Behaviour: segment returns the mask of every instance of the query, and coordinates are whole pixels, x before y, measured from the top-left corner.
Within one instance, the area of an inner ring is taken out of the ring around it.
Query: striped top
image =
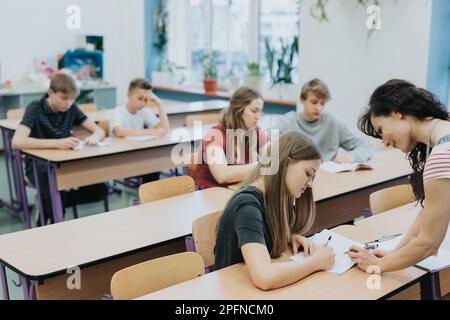
[[[450,178],[450,141],[440,144],[436,145],[432,150],[425,164],[423,178],[424,183],[431,180],[438,179],[446,178]]]

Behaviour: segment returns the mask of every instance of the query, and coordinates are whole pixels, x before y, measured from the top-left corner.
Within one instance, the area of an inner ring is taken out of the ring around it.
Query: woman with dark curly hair
[[[413,170],[410,180],[416,199],[423,206],[416,219],[400,243],[394,250],[389,252],[381,250],[370,251],[357,247],[352,247],[349,256],[365,272],[369,266],[378,266],[380,272],[393,271],[409,267],[430,256],[436,254],[447,233],[450,217],[450,207],[447,202],[450,197],[450,132],[449,113],[433,94],[406,81],[393,79],[387,82],[376,89],[371,97],[368,109],[361,115],[358,124],[361,131],[368,135],[382,140],[385,146],[396,148],[407,154]]]

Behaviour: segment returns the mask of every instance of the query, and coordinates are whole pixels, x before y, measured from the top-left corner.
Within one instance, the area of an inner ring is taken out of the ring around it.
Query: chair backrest
[[[219,211],[210,214],[199,218],[194,221],[192,225],[192,233],[195,243],[195,251],[201,255],[205,263],[205,266],[208,267],[213,266],[215,262],[214,248],[216,243],[217,225],[220,217],[223,211]]]
[[[216,112],[217,113],[209,113],[195,114],[186,116],[186,126],[192,126],[194,125],[194,121],[201,121],[203,125],[204,124],[211,124],[218,123],[220,119],[220,113]]]
[[[6,114],[6,119],[11,120],[17,120],[22,119],[25,113],[25,109],[21,108],[17,108],[13,109],[9,109]]]
[[[110,130],[109,125],[109,121],[107,120],[102,120],[98,122],[99,127],[103,129],[105,133],[105,137],[108,137],[110,133],[109,130]]]
[[[371,210],[373,214],[377,214],[406,204],[410,202],[414,201],[415,198],[413,193],[412,188],[409,184],[403,184],[405,185],[400,185],[383,189],[375,192],[370,195],[369,200]]]
[[[92,112],[97,111],[97,105],[94,103],[88,103],[84,104],[79,104],[78,107],[79,107],[81,111],[86,112]]]
[[[179,176],[171,178],[155,181],[143,184],[139,188],[139,198],[141,203],[145,203],[149,202],[163,199],[195,191],[195,183],[193,179],[189,176]]]
[[[186,281],[196,278],[204,274],[204,263],[200,255],[194,252],[185,252],[155,259],[134,265],[118,271],[114,274],[111,280],[111,294],[114,300],[127,300],[134,299],[161,289]]]

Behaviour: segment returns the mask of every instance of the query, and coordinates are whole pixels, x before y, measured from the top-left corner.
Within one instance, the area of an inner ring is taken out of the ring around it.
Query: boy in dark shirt
[[[52,77],[50,87],[47,94],[40,100],[32,102],[27,108],[23,119],[16,131],[13,138],[12,143],[13,148],[20,149],[73,149],[80,143],[79,139],[71,136],[71,132],[74,126],[81,126],[93,134],[85,139],[84,143],[88,145],[96,145],[105,135],[104,131],[88,118],[78,107],[74,102],[79,91],[74,81],[70,76],[63,74],[58,74]],[[52,211],[47,173],[46,168],[38,167],[38,173],[40,184],[40,194],[42,201],[45,222],[49,217],[52,222]],[[81,198],[76,193],[81,193],[90,194],[94,197],[98,197],[105,193],[106,187],[103,183],[91,186],[85,187],[70,193],[65,192],[61,194],[63,203],[67,205],[69,196],[73,198]],[[26,159],[26,174],[31,183],[35,184],[31,159]]]

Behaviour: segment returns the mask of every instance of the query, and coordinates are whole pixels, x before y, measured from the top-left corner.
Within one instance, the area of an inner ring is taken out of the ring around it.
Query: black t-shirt
[[[74,126],[79,126],[88,118],[79,108],[75,103],[65,112],[53,112],[47,102],[48,95],[46,95],[40,100],[33,101],[27,108],[21,123],[31,129],[30,137],[41,139],[60,139],[69,137]]]
[[[272,239],[268,227],[264,196],[260,190],[252,186],[247,186],[242,189],[232,197],[226,206],[218,224],[215,252],[215,266],[216,270],[244,261],[241,250],[241,246],[248,243],[259,243],[265,245],[270,253],[272,246]]]
[[[60,139],[70,137],[73,127],[81,125],[87,118],[87,117],[79,108],[75,103],[65,112],[53,112],[47,102],[48,95],[47,94],[40,100],[33,101],[27,108],[21,124],[27,127],[31,130],[30,137],[40,139]],[[27,175],[32,171],[31,161],[27,158],[26,165]]]

